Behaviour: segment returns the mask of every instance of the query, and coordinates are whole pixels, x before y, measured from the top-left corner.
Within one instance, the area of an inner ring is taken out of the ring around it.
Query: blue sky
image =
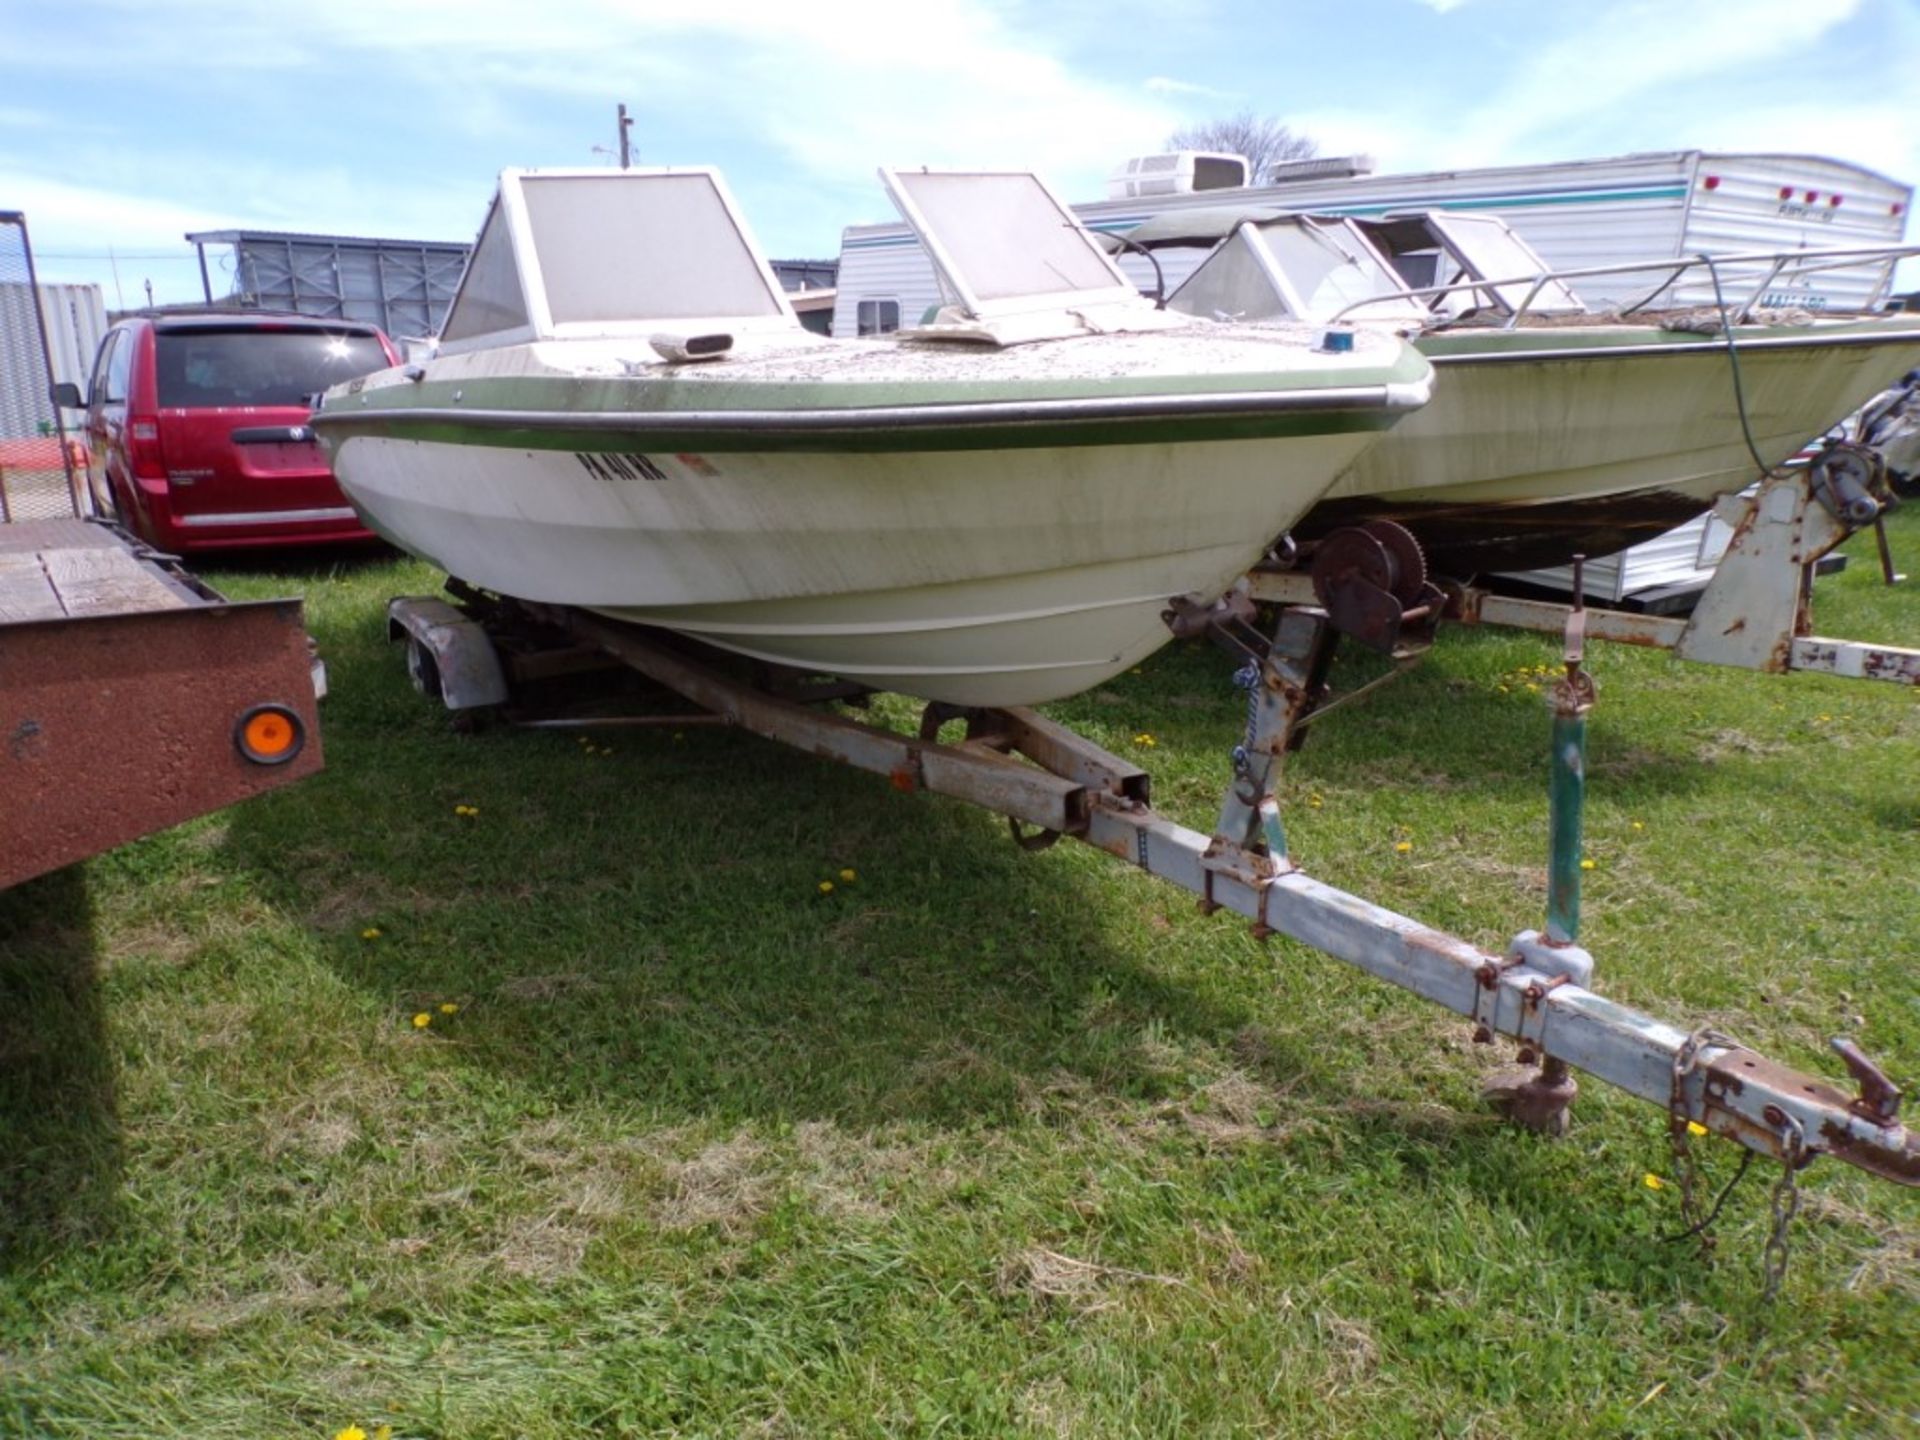
[[[237,227],[470,240],[501,167],[607,164],[617,101],[629,103],[640,163],[711,163],[723,168],[765,248],[777,256],[833,256],[843,224],[892,216],[872,172],[877,164],[972,163],[1034,167],[1072,200],[1099,198],[1117,161],[1158,150],[1173,127],[1246,109],[1283,118],[1333,153],[1370,152],[1383,172],[1584,158],[1655,149],[1760,149],[1822,153],[1920,182],[1920,5],[1914,0],[1206,0],[813,0],[809,3],[673,0],[323,0],[315,5],[248,5],[245,0],[0,0],[0,207],[26,211],[45,279],[95,281],[128,304],[199,296],[189,230]]]

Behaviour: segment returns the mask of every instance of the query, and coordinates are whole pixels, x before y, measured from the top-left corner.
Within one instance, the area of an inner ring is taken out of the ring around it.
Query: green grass
[[[1319,955],[1198,912],[1189,897],[1077,845],[1023,855],[992,817],[720,730],[609,732],[591,755],[571,736],[496,729],[461,737],[412,693],[381,629],[386,596],[435,587],[425,567],[395,562],[209,577],[237,596],[301,590],[332,675],[321,776],[0,896],[0,1435],[324,1437],[351,1423],[408,1437],[629,1435],[1909,1435],[1920,1417],[1920,1202],[1829,1161],[1810,1171],[1785,1292],[1770,1310],[1756,1304],[1768,1171],[1734,1194],[1713,1260],[1657,1238],[1675,1219],[1659,1111],[1589,1082],[1562,1143],[1501,1127],[1477,1103],[1478,1076],[1504,1056],[1466,1042],[1465,1024]],[[1724,672],[1598,647],[1585,931],[1603,992],[1681,1023],[1710,1020],[1783,1060],[1831,1071],[1824,1037],[1852,1033],[1904,1083],[1920,1078],[1920,707],[1909,690]],[[1515,672],[1554,657],[1545,637],[1457,632],[1414,674],[1326,724],[1291,766],[1284,793],[1295,852],[1315,875],[1488,945],[1539,921],[1543,907],[1546,715]],[[1239,716],[1223,656],[1180,646],[1055,714],[1153,769],[1161,808],[1208,827]],[[1818,588],[1822,632],[1920,644],[1920,589],[1882,590],[1862,544],[1852,569]],[[1920,570],[1920,509],[1908,507],[1893,538]]]

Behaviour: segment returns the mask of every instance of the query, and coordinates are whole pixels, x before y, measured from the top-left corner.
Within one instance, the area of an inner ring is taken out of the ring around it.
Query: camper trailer
[[[1095,231],[1121,235],[1153,216],[1180,209],[1230,205],[1368,217],[1430,208],[1489,213],[1504,219],[1555,269],[1585,268],[1674,256],[1898,244],[1905,231],[1913,188],[1857,165],[1815,156],[1691,150],[1549,164],[1395,175],[1374,175],[1365,156],[1275,168],[1275,183],[1257,187],[1172,189],[1163,194],[1126,196],[1073,206],[1081,221]],[[833,332],[847,337],[881,330],[881,315],[910,326],[942,299],[930,264],[907,225],[850,225],[843,235]],[[1879,301],[1889,289],[1891,267],[1880,263],[1799,279],[1760,299],[1767,307],[1854,311]],[[1640,300],[1649,286],[1644,274],[1580,278],[1574,288],[1590,308],[1603,309]],[[1661,298],[1669,307],[1714,305],[1712,277],[1697,274]],[[1120,262],[1134,282],[1150,292],[1157,280],[1149,263],[1130,254]],[[1720,275],[1724,288],[1737,291],[1743,274],[1731,268]],[[1185,277],[1176,264],[1161,277],[1169,290]],[[1199,181],[1206,172],[1192,166],[1167,172]]]

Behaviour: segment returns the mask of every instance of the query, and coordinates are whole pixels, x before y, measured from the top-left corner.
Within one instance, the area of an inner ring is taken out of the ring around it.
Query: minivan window
[[[121,330],[111,333],[109,340],[110,350],[104,358],[104,388],[100,403],[121,404],[126,402],[134,343],[131,332]]]
[[[376,336],[367,333],[333,332],[304,328],[270,329],[250,326],[162,331],[156,335],[156,375],[160,408],[298,406],[331,386],[387,367],[388,359]]]

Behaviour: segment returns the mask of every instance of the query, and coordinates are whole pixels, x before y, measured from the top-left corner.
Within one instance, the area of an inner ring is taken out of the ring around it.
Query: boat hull
[[[1218,594],[1260,557],[1264,538],[1285,529],[1377,435],[1368,427],[1280,438],[884,453],[825,451],[754,452],[566,451],[353,434],[337,442],[336,466],[355,505],[382,536],[482,588],[667,628],[766,661],[962,705],[1031,704],[1080,692],[1131,666],[1168,640],[1162,613],[1173,596]]]
[[[1367,519],[1392,518],[1415,532],[1436,572],[1455,575],[1566,565],[1575,554],[1608,555],[1694,518],[1717,496],[1744,488],[1758,476],[1745,440],[1724,340],[1643,329],[1598,344],[1591,330],[1519,331],[1437,337],[1421,342],[1439,373],[1434,401],[1357,460],[1295,531],[1304,540]],[[1852,327],[1780,329],[1742,338],[1738,356],[1748,424],[1762,461],[1776,466],[1920,361],[1920,329],[1870,322]]]

